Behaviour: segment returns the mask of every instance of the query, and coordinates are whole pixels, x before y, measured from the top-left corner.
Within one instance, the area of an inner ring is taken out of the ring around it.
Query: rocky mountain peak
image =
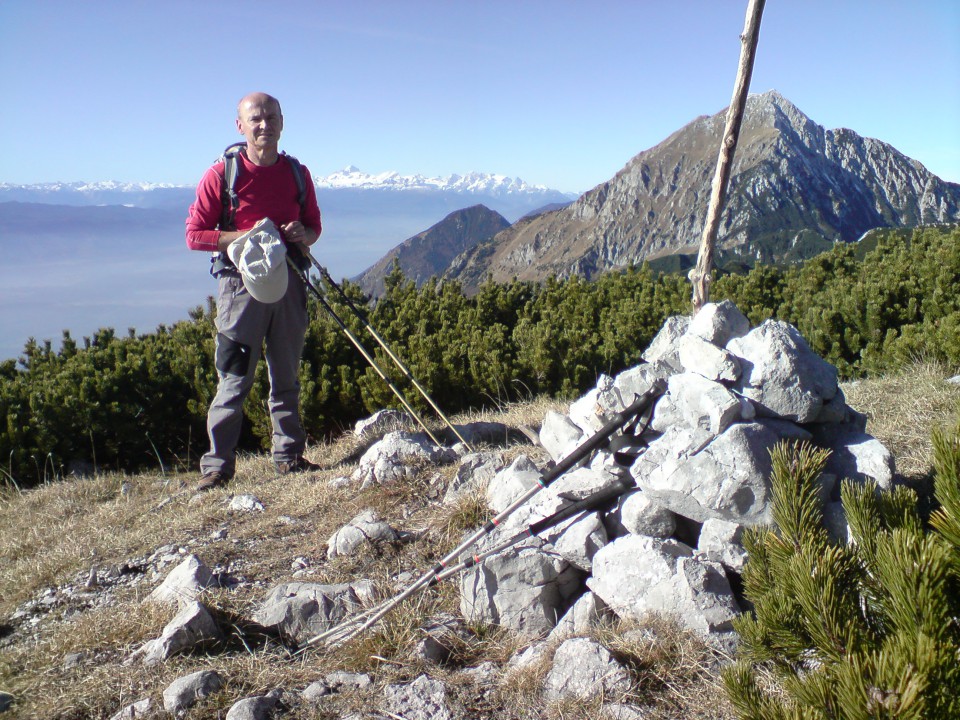
[[[737,264],[802,260],[828,248],[835,242],[853,242],[869,229],[960,221],[960,185],[943,181],[891,146],[846,129],[825,130],[775,90],[749,96],[718,236],[719,250]],[[604,271],[672,256],[694,254],[703,230],[717,155],[726,119],[726,109],[715,115],[699,117],[653,147],[635,156],[610,180],[589,191],[566,208],[511,227],[483,246],[455,260],[449,273],[470,289],[489,273],[498,282],[515,277],[532,281],[577,274],[590,278]]]

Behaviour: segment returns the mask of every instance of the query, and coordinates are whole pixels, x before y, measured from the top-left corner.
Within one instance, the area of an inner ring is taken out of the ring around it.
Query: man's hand
[[[280,227],[286,241],[292,243],[304,244],[310,246],[316,239],[316,235],[313,230],[306,227],[299,221],[293,221]]]

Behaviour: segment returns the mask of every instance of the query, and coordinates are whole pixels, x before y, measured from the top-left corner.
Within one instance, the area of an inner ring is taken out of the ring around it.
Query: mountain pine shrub
[[[754,720],[912,718],[930,720],[960,717],[960,426],[953,433],[935,432],[935,495],[940,505],[926,524],[918,512],[915,492],[902,486],[882,493],[873,483],[842,482],[841,497],[849,528],[850,541],[838,542],[825,530],[820,478],[828,453],[805,444],[777,446],[772,453],[773,527],[749,529],[744,540],[750,559],[743,572],[744,591],[754,611],[739,618],[735,626],[741,637],[740,659],[723,674],[727,691],[740,717]]]

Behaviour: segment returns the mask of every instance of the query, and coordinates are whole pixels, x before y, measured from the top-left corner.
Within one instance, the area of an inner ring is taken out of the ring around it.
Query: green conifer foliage
[[[743,574],[744,590],[754,609],[735,622],[742,641],[738,661],[724,673],[724,683],[740,717],[758,720],[912,718],[932,719],[960,718],[960,498],[960,426],[952,434],[935,434],[935,494],[940,505],[927,527],[918,513],[914,491],[902,487],[882,492],[872,483],[843,482],[841,495],[851,538],[837,541],[824,529],[821,475],[828,453],[805,444],[777,446],[772,454],[773,527],[748,530],[744,541],[750,557]]]
[[[960,546],[960,426],[951,434],[941,431],[935,432],[932,438],[935,456],[935,494],[941,505],[940,509],[934,512],[930,520],[931,524],[954,548],[953,560],[956,572],[960,575],[960,552],[955,552]]]
[[[570,400],[594,385],[601,373],[612,375],[634,365],[668,316],[689,313],[689,283],[685,275],[654,272],[647,264],[607,273],[589,283],[576,276],[537,284],[515,280],[501,285],[488,280],[469,298],[456,282],[433,280],[418,287],[395,267],[385,281],[386,293],[372,304],[357,285],[345,281],[341,287],[430,395],[449,414],[543,394]],[[103,329],[79,342],[66,333],[57,353],[49,340],[28,342],[18,360],[0,362],[0,490],[8,484],[24,487],[60,477],[72,467],[134,470],[158,466],[193,467],[206,446],[205,415],[218,383],[213,360],[215,304],[210,300],[187,320],[138,337]],[[874,243],[838,246],[800,265],[784,267],[760,265],[744,275],[719,275],[714,285],[714,300],[731,299],[755,326],[771,317],[794,324],[818,354],[837,366],[843,379],[901,369],[918,357],[960,365],[960,227],[946,227],[880,234]],[[361,417],[384,407],[399,407],[398,400],[313,297],[308,298],[310,319],[300,371],[302,419],[311,441],[342,432]],[[430,415],[428,406],[335,292],[327,295],[335,311],[415,408]],[[262,365],[245,407],[241,450],[263,450],[273,434],[267,404],[270,385]],[[960,529],[950,523],[959,501],[943,489],[941,502],[953,515],[934,517],[942,536],[956,539]]]

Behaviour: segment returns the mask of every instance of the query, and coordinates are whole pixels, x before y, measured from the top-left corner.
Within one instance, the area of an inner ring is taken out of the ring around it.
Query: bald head
[[[255,106],[262,106],[271,104],[275,104],[277,109],[278,113],[282,115],[279,101],[274,97],[266,93],[260,92],[253,92],[243,97],[239,102],[237,108],[237,116],[240,117],[244,109]]]

